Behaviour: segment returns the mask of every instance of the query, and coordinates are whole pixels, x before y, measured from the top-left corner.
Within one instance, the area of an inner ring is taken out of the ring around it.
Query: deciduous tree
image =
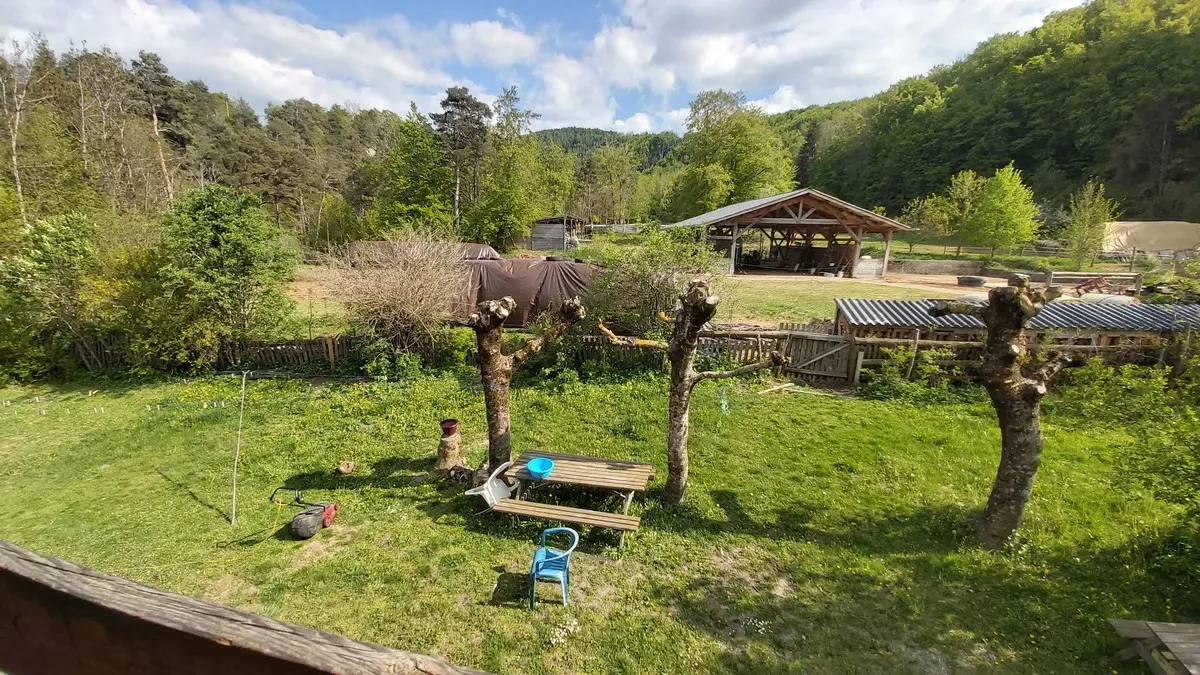
[[[940,303],[929,311],[932,316],[967,315],[980,317],[988,328],[982,364],[978,371],[978,378],[988,392],[997,415],[1001,433],[1001,459],[987,506],[978,524],[977,534],[987,548],[1000,548],[1019,526],[1029,499],[1040,463],[1043,444],[1040,416],[1040,404],[1050,381],[1071,361],[1066,354],[1050,353],[1043,359],[1032,359],[1027,342],[1026,327],[1047,302],[1058,296],[1056,292],[1031,290],[1028,277],[1018,274],[1009,286],[991,289],[987,303],[983,305],[960,302]]]
[[[1068,253],[1074,261],[1077,269],[1083,269],[1085,263],[1093,264],[1097,253],[1104,245],[1108,224],[1119,217],[1120,206],[1116,201],[1107,198],[1104,184],[1093,178],[1071,198],[1067,215],[1067,222],[1062,234]]]
[[[683,500],[687,487],[689,468],[688,446],[690,399],[694,387],[703,380],[729,378],[783,365],[785,359],[776,351],[764,360],[728,371],[696,371],[694,367],[701,328],[716,314],[719,297],[710,293],[707,282],[699,279],[691,282],[686,292],[680,297],[673,321],[673,329],[669,342],[617,336],[601,323],[600,328],[612,344],[665,349],[671,365],[668,412],[667,449],[668,459],[668,476],[663,499],[667,504],[678,504]]]
[[[513,373],[548,344],[557,341],[576,323],[584,318],[586,311],[578,297],[564,303],[557,309],[553,323],[541,333],[527,341],[509,356],[503,353],[503,323],[516,307],[516,303],[510,296],[499,299],[480,302],[465,324],[476,332],[478,352],[477,359],[483,386],[488,427],[489,454],[487,463],[476,470],[476,478],[485,478],[495,468],[511,460],[511,449],[509,403],[509,390]]]

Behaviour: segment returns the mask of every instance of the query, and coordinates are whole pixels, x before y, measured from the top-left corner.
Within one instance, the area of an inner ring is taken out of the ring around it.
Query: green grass
[[[238,524],[228,525],[230,465],[237,421],[237,381],[224,377],[117,389],[107,383],[0,390],[0,470],[0,538],[130,578],[320,629],[503,673],[600,672],[927,672],[984,669],[1008,673],[1139,672],[1112,657],[1118,646],[1102,619],[1115,615],[1172,620],[1196,609],[1194,587],[1172,589],[1147,571],[1155,542],[1177,525],[1174,511],[1115,474],[1112,450],[1129,440],[1123,434],[1048,424],[1045,458],[1019,545],[995,555],[974,547],[970,523],[985,496],[997,462],[998,432],[987,406],[924,407],[798,394],[758,395],[761,382],[699,386],[693,403],[691,488],[684,508],[663,507],[665,383],[655,380],[570,386],[562,391],[513,391],[513,445],[654,462],[659,470],[649,495],[634,502],[644,526],[619,550],[612,532],[587,532],[573,564],[572,604],[563,609],[545,586],[536,613],[524,608],[524,577],[541,525],[478,512],[483,503],[461,496],[462,488],[410,485],[432,462],[441,417],[456,416],[473,462],[486,453],[482,396],[469,380],[446,377],[407,384],[326,385],[257,381],[250,384],[239,477]],[[270,490],[283,484],[303,488],[309,500],[338,500],[344,507],[333,528],[304,543],[276,534],[294,512],[268,504]],[[535,497],[602,508],[602,495],[540,490]],[[354,476],[335,478],[330,469],[345,458],[358,462]],[[729,410],[718,404],[724,386]]]
[[[834,299],[842,297],[881,299],[923,299],[942,296],[936,291],[851,280],[797,276],[785,277],[780,276],[762,277],[747,275],[718,281],[722,301],[718,309],[717,321],[726,322],[748,321],[769,324],[784,322],[804,323],[816,319],[833,319],[835,312]]]

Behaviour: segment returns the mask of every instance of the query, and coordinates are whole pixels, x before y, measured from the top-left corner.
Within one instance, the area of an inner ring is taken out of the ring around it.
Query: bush
[[[132,284],[145,293],[145,305],[137,309],[131,336],[142,359],[170,368],[200,369],[214,365],[223,353],[233,356],[239,343],[269,334],[291,313],[292,303],[285,294],[286,283],[293,275],[296,258],[280,245],[280,231],[261,209],[259,199],[221,186],[210,186],[193,191],[177,202],[164,219],[163,242],[155,254],[134,264]],[[158,272],[147,274],[146,265],[158,265]]]
[[[421,376],[423,371],[421,359],[416,355],[409,352],[398,350],[385,340],[379,339],[365,346],[362,350],[361,355],[364,361],[363,370],[366,374],[386,381],[397,381],[417,378]]]
[[[1106,366],[1098,359],[1093,359],[1084,367],[1069,373],[1068,385],[1048,406],[1049,412],[1065,422],[1088,426],[1119,425],[1131,430],[1133,437],[1129,444],[1119,449],[1118,460],[1122,476],[1139,482],[1149,488],[1161,499],[1184,506],[1192,515],[1200,515],[1200,416],[1196,413],[1200,400],[1200,358],[1185,363],[1182,372],[1172,379],[1169,368],[1126,365],[1115,368]]]
[[[880,400],[899,400],[914,403],[949,403],[980,398],[979,389],[976,385],[953,386],[957,373],[943,368],[937,361],[952,359],[955,353],[946,349],[928,349],[917,351],[915,362],[913,349],[910,345],[883,349],[888,358],[878,372],[871,374],[869,381],[862,389],[862,394],[868,398]]]
[[[96,226],[86,217],[76,213],[39,220],[20,232],[15,253],[0,261],[0,285],[3,289],[4,326],[0,331],[3,350],[11,352],[4,368],[10,376],[27,377],[45,373],[69,360],[77,341],[81,346],[80,353],[89,369],[97,366],[96,359],[90,348],[90,338],[94,336],[97,317],[87,299],[87,289],[98,267],[94,242]]]
[[[1127,365],[1115,367],[1106,366],[1100,358],[1094,358],[1082,367],[1064,372],[1064,385],[1059,395],[1047,400],[1044,406],[1048,414],[1069,423],[1110,426],[1156,424],[1165,422],[1173,417],[1178,393],[1171,390],[1170,369],[1166,367]]]
[[[702,228],[675,228],[653,231],[645,236],[641,247],[603,250],[602,269],[592,281],[586,304],[590,317],[616,324],[636,334],[647,336],[663,336],[670,332],[669,326],[655,317],[661,312],[672,314],[678,299],[693,278],[714,274],[720,256],[710,248]]]
[[[330,259],[335,274],[333,291],[346,305],[352,330],[365,335],[386,340],[395,348],[431,359],[441,350],[440,342],[449,337],[443,327],[459,300],[468,281],[468,270],[462,265],[459,245],[422,232],[412,231],[386,242],[365,242],[349,245]]]

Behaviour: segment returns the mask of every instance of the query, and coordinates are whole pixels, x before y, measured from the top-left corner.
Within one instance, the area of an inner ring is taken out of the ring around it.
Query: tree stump
[[[488,427],[489,453],[487,462],[476,470],[475,478],[478,483],[486,479],[492,468],[511,461],[511,450],[509,406],[509,389],[514,371],[548,344],[558,340],[576,323],[585,317],[585,308],[577,297],[562,304],[558,309],[555,323],[539,335],[527,341],[511,355],[502,354],[503,323],[516,307],[515,299],[507,297],[480,302],[465,324],[476,332],[478,351],[478,362],[484,393]]]
[[[987,331],[983,360],[978,372],[978,379],[988,392],[996,413],[1001,433],[1001,459],[987,506],[977,526],[977,534],[986,548],[1000,548],[1017,529],[1023,517],[1040,463],[1043,445],[1039,404],[1046,393],[1048,382],[1073,360],[1070,354],[1051,352],[1040,365],[1031,361],[1027,344],[1026,327],[1046,303],[1057,297],[1058,291],[1052,288],[1041,292],[1030,290],[1028,276],[1016,274],[1009,286],[991,289],[987,305],[958,302],[941,303],[929,310],[932,316],[963,314],[978,317],[984,321]]]
[[[716,313],[719,297],[711,294],[706,281],[698,279],[691,282],[687,291],[681,296],[675,318],[661,317],[675,324],[670,342],[665,342],[616,336],[601,323],[600,328],[611,344],[665,349],[671,365],[667,439],[668,475],[663,497],[667,504],[678,504],[682,502],[687,485],[689,468],[688,449],[690,398],[694,388],[701,380],[729,378],[784,364],[784,358],[779,352],[772,352],[767,359],[731,370],[697,372],[694,367],[700,331]]]

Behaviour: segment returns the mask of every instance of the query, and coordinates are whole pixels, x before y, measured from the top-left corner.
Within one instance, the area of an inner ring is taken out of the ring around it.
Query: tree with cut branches
[[[660,348],[666,350],[671,366],[669,398],[667,444],[668,458],[668,477],[663,499],[670,504],[679,504],[683,499],[687,485],[689,465],[687,444],[689,431],[690,397],[695,386],[703,380],[729,378],[783,365],[783,356],[773,351],[767,359],[728,371],[696,371],[694,367],[700,330],[714,317],[720,298],[711,294],[706,281],[697,279],[691,282],[687,290],[681,297],[673,321],[674,327],[671,339],[667,342],[614,335],[602,322],[599,327],[610,343],[625,346]]]
[[[511,460],[511,449],[509,405],[509,391],[513,373],[531,357],[566,334],[573,325],[585,317],[586,311],[578,297],[569,300],[558,307],[554,322],[510,355],[502,353],[503,323],[517,306],[513,298],[507,296],[497,300],[489,300],[478,303],[476,311],[467,318],[466,325],[476,331],[478,354],[477,359],[483,386],[488,427],[489,454],[487,464],[477,470],[476,475],[485,477],[493,468]]]
[[[931,316],[968,315],[982,319],[988,329],[983,359],[978,371],[978,378],[988,392],[998,418],[1002,441],[1000,465],[986,508],[977,526],[977,533],[985,547],[996,549],[1002,546],[1019,526],[1029,499],[1041,458],[1043,443],[1040,419],[1040,404],[1049,383],[1072,360],[1069,354],[1052,352],[1040,360],[1031,359],[1027,342],[1026,327],[1045,305],[1059,295],[1057,290],[1033,291],[1026,275],[1016,275],[1010,286],[991,289],[988,303],[981,305],[964,302],[943,302],[930,309]]]

